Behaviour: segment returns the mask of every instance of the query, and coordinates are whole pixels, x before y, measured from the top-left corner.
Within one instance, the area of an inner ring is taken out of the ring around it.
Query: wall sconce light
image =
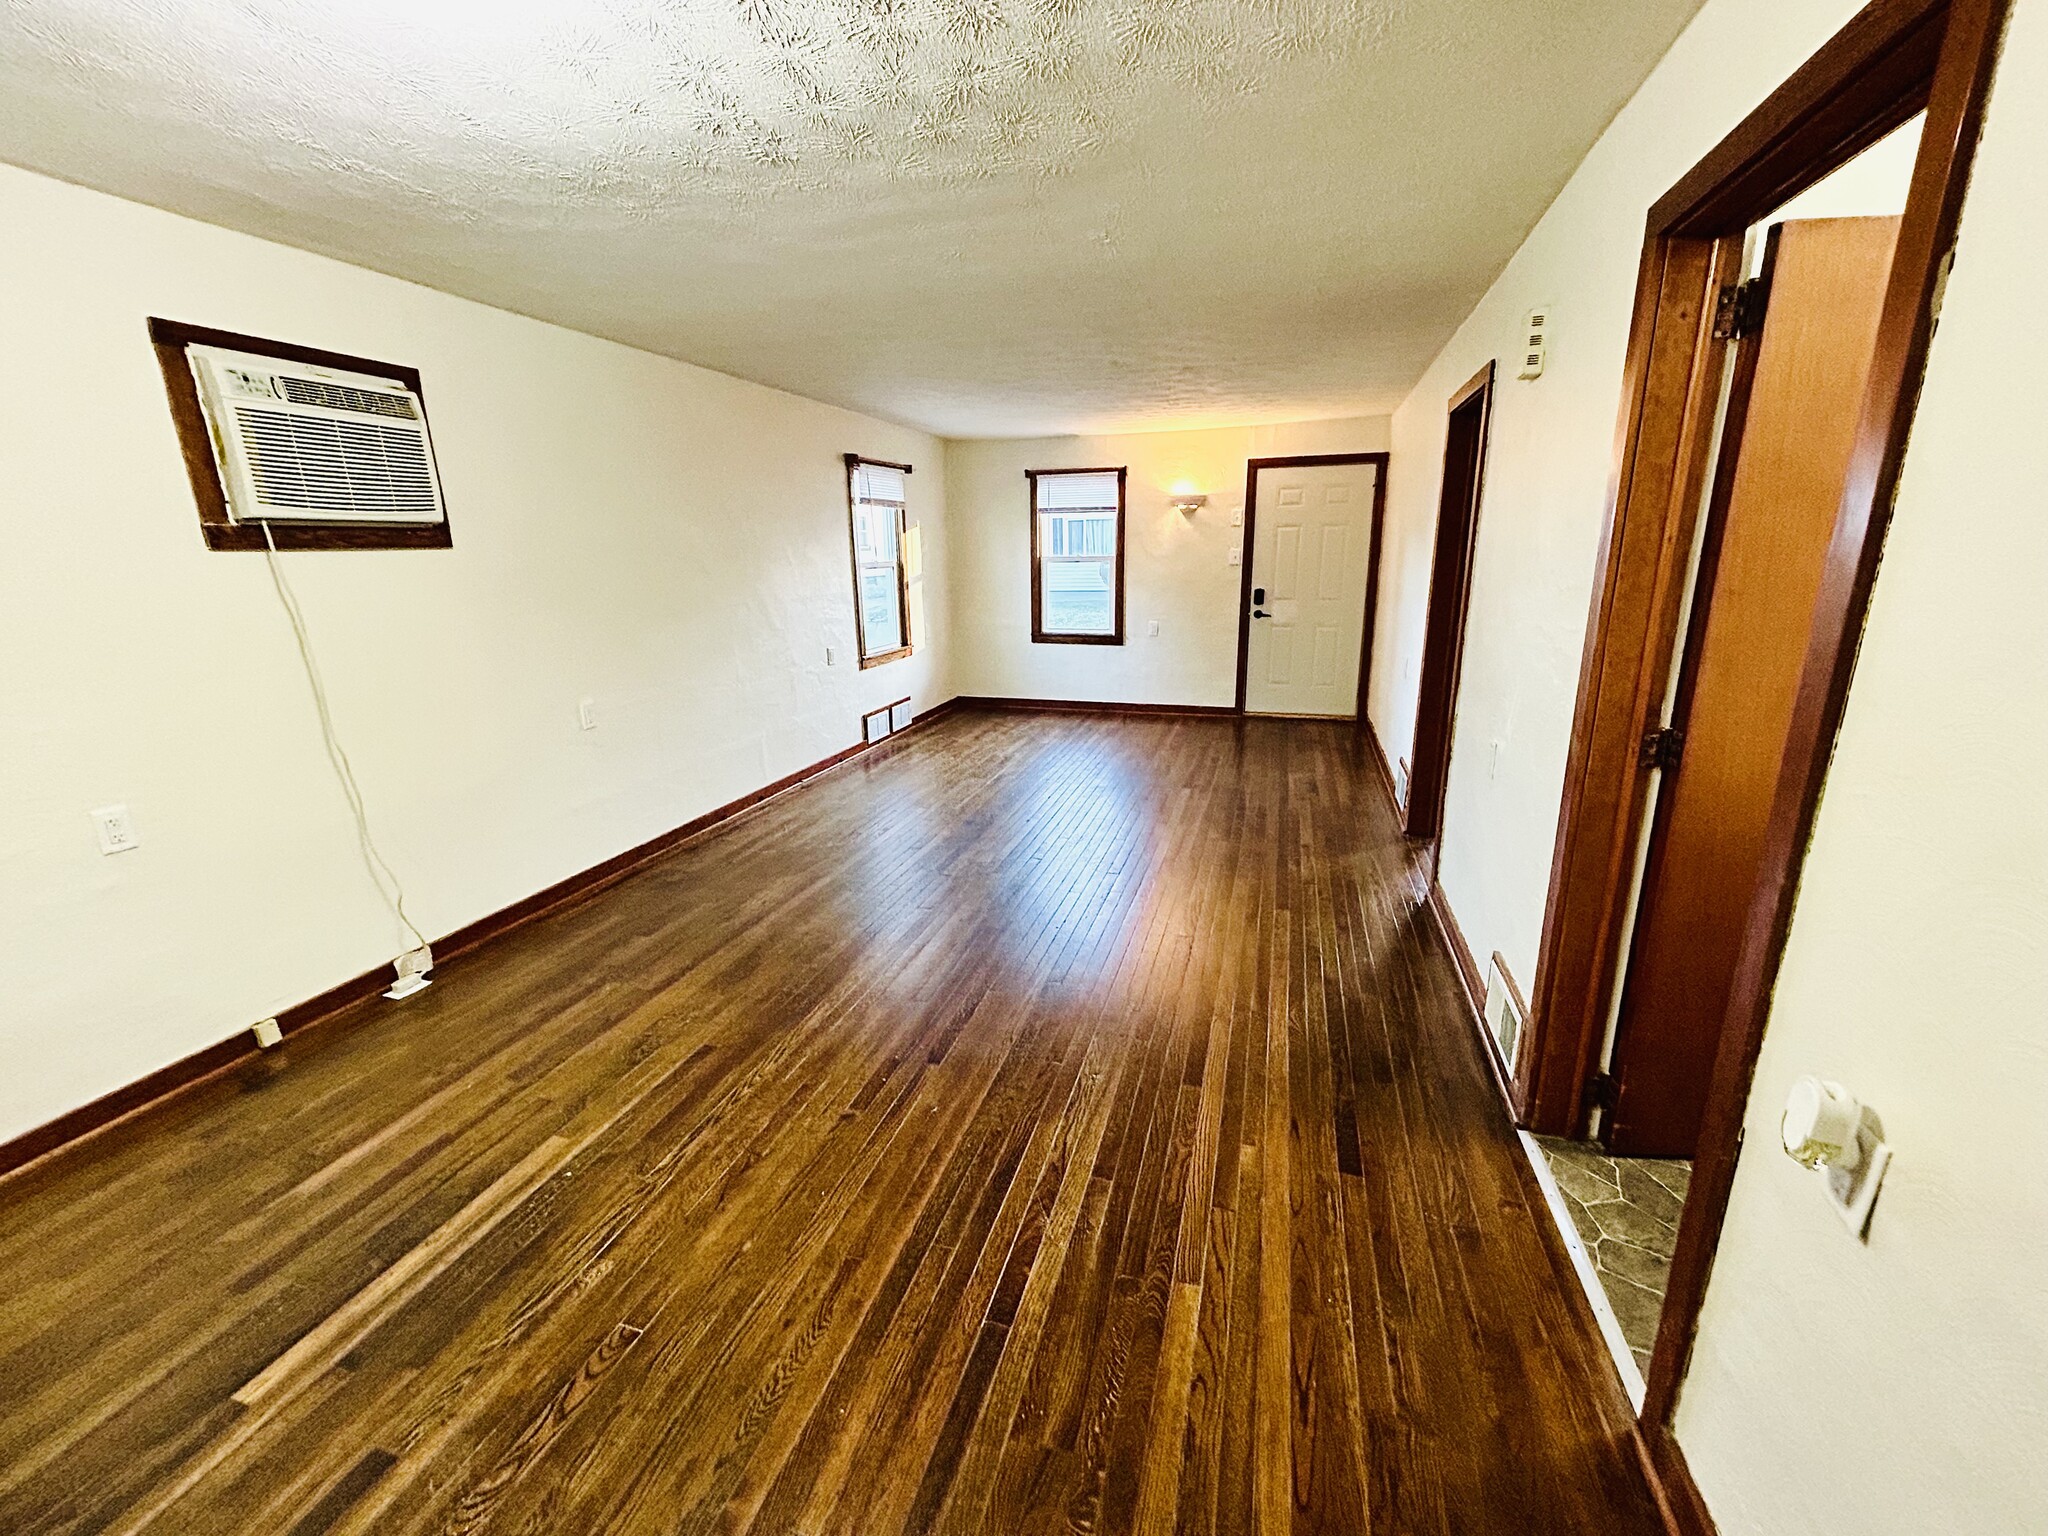
[[[1197,492],[1190,481],[1177,481],[1171,489],[1169,506],[1191,519],[1208,501],[1206,494]]]

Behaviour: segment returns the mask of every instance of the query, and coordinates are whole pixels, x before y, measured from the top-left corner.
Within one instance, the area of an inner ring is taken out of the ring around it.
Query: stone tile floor
[[[1597,1145],[1538,1137],[1538,1141],[1639,1369],[1647,1370],[1669,1274],[1680,1210],[1687,1192],[1691,1169],[1689,1161],[1617,1158],[1605,1155]]]

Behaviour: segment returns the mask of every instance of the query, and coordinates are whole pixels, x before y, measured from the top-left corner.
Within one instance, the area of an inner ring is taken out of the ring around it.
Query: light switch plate
[[[1160,633],[1160,623],[1156,620],[1152,620],[1148,622],[1147,632],[1149,637],[1157,637]]]
[[[1228,564],[1231,566],[1241,566],[1242,553],[1240,548],[1234,547],[1229,551]]]
[[[111,855],[139,847],[139,840],[128,807],[124,804],[115,804],[97,808],[90,812],[102,854]]]
[[[595,730],[597,723],[594,700],[588,696],[579,700],[578,711],[578,723],[581,730],[588,731]]]

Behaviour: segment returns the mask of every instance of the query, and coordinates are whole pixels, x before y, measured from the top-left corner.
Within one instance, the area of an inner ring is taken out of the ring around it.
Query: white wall
[[[0,565],[0,933],[0,1138],[17,1133],[388,959],[404,944],[360,865],[284,618],[259,556],[205,551],[144,322],[153,314],[411,364],[422,370],[454,531],[453,551],[286,555],[377,831],[424,930],[440,935],[858,740],[861,710],[909,693],[921,708],[946,697],[943,474],[937,441],[907,430],[6,167],[0,169],[0,490],[8,553]],[[928,629],[917,656],[863,673],[856,668],[842,452],[914,462],[910,516],[924,527]],[[86,811],[113,800],[131,806],[143,845],[111,859],[98,855]],[[599,729],[576,729],[582,695],[595,698]]]
[[[1533,979],[1600,533],[1613,466],[1623,363],[1647,211],[1654,201],[1853,14],[1857,0],[1710,0],[1609,129],[1393,418],[1393,456],[1369,713],[1389,757],[1409,755],[1449,396],[1490,358],[1500,362],[1447,800],[1441,882],[1476,955],[1499,950],[1526,991]],[[1525,313],[1551,305],[1552,331],[1547,370],[1536,382],[1516,381],[1514,351]]]
[[[2048,1019],[2041,987],[2048,945],[2048,608],[2045,604],[2048,391],[2032,327],[2048,230],[2048,5],[2016,5],[1837,751],[1812,842],[1748,1115],[1748,1133],[1678,1415],[1678,1435],[1725,1536],[1958,1532],[2004,1536],[2048,1530],[2048,1192]],[[1793,1077],[1809,1071],[1840,1080],[1879,1111],[1896,1154],[1864,1248],[1849,1238],[1805,1173],[1775,1151],[1779,1112]]]
[[[1241,568],[1228,562],[1243,533],[1231,516],[1242,509],[1248,458],[1299,454],[1385,451],[1389,443],[1386,418],[1357,418],[1256,427],[1030,439],[955,441],[947,443],[947,501],[955,535],[951,580],[955,607],[953,681],[957,692],[971,695],[1228,706],[1234,702]],[[1034,644],[1031,639],[1029,509],[1026,470],[1127,465],[1126,642],[1122,647]],[[1186,479],[1209,496],[1209,504],[1191,521],[1166,505],[1170,487]],[[1160,622],[1160,636],[1146,634],[1152,620]]]
[[[1748,1136],[1677,1416],[1677,1435],[1724,1536],[2048,1531],[2048,1203],[2038,1171],[2048,1156],[2048,1035],[2039,980],[2048,957],[2048,717],[2048,611],[2042,603],[2048,397],[2030,326],[2048,234],[2048,5],[2021,3],[2008,39],[1870,620],[1811,851],[1748,1114]],[[1553,305],[1551,365],[1541,382],[1500,384],[1451,781],[1443,882],[1476,951],[1500,948],[1526,982],[1533,967],[1619,405],[1620,377],[1644,213],[1657,196],[1853,13],[1852,0],[1710,0],[1395,417],[1389,537],[1370,711],[1390,752],[1409,742],[1447,395],[1490,355],[1506,359],[1523,312]],[[1897,1154],[1865,1248],[1851,1239],[1806,1174],[1774,1150],[1785,1091],[1805,1071],[1838,1078],[1878,1109]]]

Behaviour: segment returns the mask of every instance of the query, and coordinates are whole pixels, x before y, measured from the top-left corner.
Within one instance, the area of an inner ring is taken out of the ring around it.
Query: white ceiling
[[[1396,404],[1701,0],[0,0],[0,159],[950,436],[1004,436],[1380,413]]]

